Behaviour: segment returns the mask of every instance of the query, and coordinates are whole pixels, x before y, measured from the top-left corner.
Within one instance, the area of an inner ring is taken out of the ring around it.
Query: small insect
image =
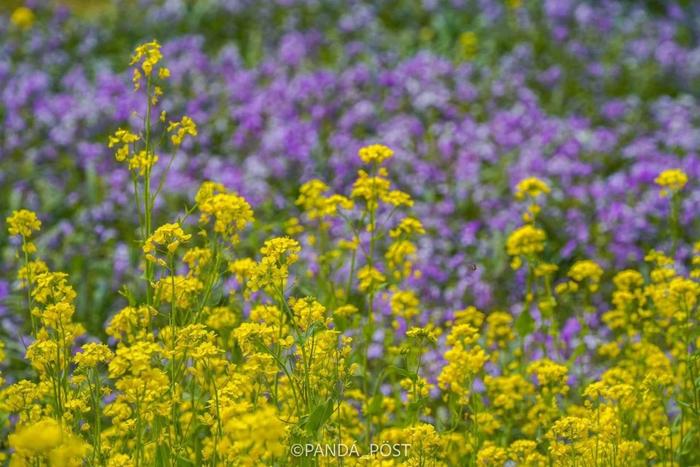
[[[469,263],[467,267],[469,272],[472,273],[476,271],[477,269],[477,265],[474,263]]]

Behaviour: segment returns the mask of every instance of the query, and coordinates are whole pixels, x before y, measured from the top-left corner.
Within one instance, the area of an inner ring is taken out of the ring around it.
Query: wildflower
[[[440,388],[457,394],[462,402],[467,403],[470,393],[472,380],[481,370],[488,359],[484,350],[478,345],[472,346],[479,337],[478,330],[467,324],[456,324],[452,329],[447,337],[447,343],[450,348],[445,352],[444,357],[447,363],[443,368],[438,378],[438,384]]]
[[[185,234],[181,226],[176,223],[169,223],[158,227],[152,235],[146,240],[142,249],[148,261],[157,263],[165,268],[169,264],[164,260],[155,256],[157,253],[166,254],[171,257],[181,244],[186,242],[191,238],[191,234]]]
[[[12,455],[17,457],[15,461],[20,461],[21,465],[33,459],[45,459],[50,465],[79,466],[83,464],[83,458],[87,455],[89,446],[77,436],[67,431],[55,420],[47,418],[26,426],[21,427],[14,433],[9,436],[9,444],[16,452]]]
[[[295,236],[304,232],[304,228],[297,217],[292,217],[285,222],[284,227],[284,231],[286,235],[291,236]]]
[[[427,326],[423,327],[412,327],[406,332],[406,336],[419,341],[424,339],[428,342],[435,344],[440,336],[440,329],[434,327],[430,322]]]
[[[224,236],[233,244],[237,243],[239,239],[238,235],[247,225],[253,221],[253,212],[247,201],[242,197],[234,193],[228,192],[222,184],[211,182],[204,182],[200,188],[195,198],[201,213],[200,219],[200,223],[207,223],[213,216],[214,220],[214,231]]]
[[[10,17],[10,22],[15,26],[21,29],[27,29],[31,28],[35,21],[35,15],[33,11],[25,6],[22,6],[15,9],[12,13]]]
[[[531,363],[527,368],[527,372],[536,376],[537,383],[545,392],[556,394],[564,394],[568,393],[567,378],[568,371],[566,367],[547,359],[542,359]]]
[[[244,465],[270,465],[276,463],[272,460],[282,457],[286,450],[285,443],[286,425],[274,407],[270,405],[264,405],[263,407],[251,412],[232,417],[224,423],[223,431],[226,438],[223,444],[216,448],[228,463],[240,463]]]
[[[261,261],[250,271],[250,276],[248,282],[249,289],[253,291],[270,287],[284,289],[284,284],[288,276],[288,270],[289,266],[298,260],[298,254],[302,249],[297,241],[287,237],[279,237],[266,240],[263,246],[260,250],[263,256]]]
[[[256,266],[256,262],[250,258],[244,258],[236,260],[229,262],[229,271],[233,273],[239,283],[242,283],[249,276]]]
[[[115,154],[115,158],[118,162],[122,162],[126,160],[130,153],[130,149],[129,145],[141,140],[139,136],[124,129],[119,129],[111,136],[109,136],[108,145],[109,149],[115,146],[120,145]]]
[[[246,322],[234,329],[233,334],[241,349],[246,356],[257,352],[258,348],[258,344],[269,346],[274,342],[276,333],[275,329],[264,323],[252,323]]]
[[[478,38],[476,34],[472,31],[465,31],[459,35],[458,40],[459,50],[461,57],[467,60],[472,59],[476,55],[478,48]]]
[[[480,311],[476,308],[472,306],[470,306],[462,310],[454,311],[454,324],[469,324],[478,330],[481,326],[484,321],[485,317],[484,313]]]
[[[523,440],[514,441],[508,448],[508,458],[513,461],[517,465],[529,465],[533,466],[540,465],[538,466],[546,465],[546,458],[541,454],[537,452],[537,442],[530,440]]]
[[[509,313],[496,311],[487,316],[487,342],[489,346],[496,344],[500,348],[504,348],[514,339],[513,326],[512,327],[513,319]]]
[[[44,305],[53,303],[66,302],[71,302],[75,299],[77,295],[74,289],[68,282],[68,275],[61,272],[48,272],[36,276],[35,286],[32,291],[32,298],[39,303]]]
[[[416,293],[411,290],[406,291],[397,291],[392,294],[390,302],[391,311],[394,316],[403,318],[409,321],[413,318],[418,315],[419,311],[420,301]]]
[[[367,204],[368,210],[373,211],[378,207],[378,201],[388,194],[391,186],[391,182],[387,179],[388,171],[384,168],[379,168],[377,176],[371,176],[365,171],[361,169],[358,173],[358,177],[353,185],[351,193],[351,198],[363,198]]]
[[[661,196],[664,197],[679,191],[687,184],[688,178],[684,171],[680,169],[669,169],[662,172],[656,177],[655,182],[658,185],[662,188],[661,192]]]
[[[74,356],[74,361],[79,369],[94,368],[99,363],[108,363],[111,359],[113,354],[107,345],[99,343],[88,343],[82,346],[82,351],[78,353]]]
[[[385,258],[387,262],[388,269],[392,272],[395,279],[400,280],[409,276],[413,265],[412,259],[415,258],[417,250],[416,246],[411,242],[407,240],[399,240],[390,244],[385,254]]]
[[[141,176],[145,176],[158,161],[159,157],[153,153],[142,150],[130,157],[128,162],[128,166],[129,170],[136,172]]]
[[[408,236],[413,234],[420,235],[424,235],[426,232],[421,222],[417,219],[413,217],[407,217],[402,219],[398,226],[394,229],[390,230],[390,238],[397,238],[402,235]]]
[[[490,466],[494,467],[506,464],[508,457],[505,449],[497,446],[491,442],[486,442],[482,448],[478,451],[476,465],[480,467],[485,467]]]
[[[140,64],[140,69],[147,78],[150,77],[154,68],[162,59],[162,54],[160,50],[160,45],[156,40],[137,46],[131,58],[130,66]],[[140,80],[134,79],[135,88],[138,89],[140,85]],[[135,77],[138,71],[140,76],[139,70],[135,68]]]
[[[189,116],[183,116],[179,122],[170,122],[167,130],[171,135],[171,141],[175,146],[179,146],[187,135],[194,137],[198,135],[196,124]]]
[[[367,292],[376,291],[380,286],[386,282],[386,277],[380,271],[368,265],[359,269],[357,275],[359,282],[359,290],[362,292]]]
[[[18,235],[27,238],[31,237],[32,233],[39,230],[41,227],[41,221],[39,220],[34,212],[24,209],[13,211],[12,215],[6,219],[8,226],[8,231],[10,235]]]
[[[126,307],[119,311],[112,319],[106,327],[106,334],[118,340],[133,342],[146,339],[149,332],[151,323],[153,319],[158,313],[155,308],[146,306],[138,307]]]
[[[381,164],[386,160],[392,157],[394,153],[391,149],[385,146],[379,144],[375,144],[361,148],[358,153],[361,160],[366,164]]]
[[[587,291],[592,293],[597,291],[599,286],[600,280],[603,274],[603,269],[595,262],[591,260],[579,260],[568,270],[568,276],[572,279],[565,283],[558,285],[556,289],[557,293],[577,292],[581,286],[585,281]]]
[[[300,189],[300,193],[296,201],[296,205],[301,206],[311,220],[335,216],[339,207],[346,209],[352,209],[352,201],[341,195],[335,195],[327,196],[323,195],[330,189],[327,185],[320,180],[314,179],[303,184]]]
[[[163,277],[154,283],[153,286],[157,296],[165,303],[173,303],[176,308],[184,310],[188,309],[197,303],[197,295],[204,289],[204,285],[198,278],[187,276],[175,275]]]
[[[119,346],[108,366],[109,374],[109,378],[117,378],[127,374],[135,376],[141,376],[150,372],[153,361],[161,352],[161,348],[157,343],[138,341],[129,346]]]
[[[515,409],[518,405],[522,403],[528,395],[532,394],[533,390],[532,384],[519,374],[507,375],[498,376],[486,375],[484,381],[488,394],[492,401],[494,410],[499,414],[504,414]]]
[[[38,259],[36,260],[30,261],[24,266],[19,269],[17,276],[20,282],[21,287],[26,287],[30,284],[35,284],[38,277],[45,273],[49,272],[48,267],[44,261]]]
[[[547,194],[551,191],[548,185],[543,181],[535,177],[529,177],[519,182],[516,187],[516,199],[522,200],[526,197],[534,198],[541,194]]]
[[[528,224],[517,229],[509,236],[506,242],[507,253],[511,256],[515,257],[510,265],[515,269],[518,269],[522,263],[519,257],[521,255],[529,257],[543,251],[545,245],[546,235],[544,231],[532,225]]]
[[[319,303],[312,297],[308,297],[301,299],[296,299],[292,298],[289,300],[295,319],[295,323],[301,331],[305,331],[311,327],[315,323],[325,323],[325,314],[326,310],[324,306]]]
[[[212,260],[213,252],[208,248],[195,247],[187,250],[182,259],[184,263],[188,265],[190,275],[199,276],[203,273],[204,269]]]
[[[344,318],[348,318],[355,314],[359,311],[357,307],[351,304],[346,304],[335,309],[333,313],[335,316],[339,316]]]

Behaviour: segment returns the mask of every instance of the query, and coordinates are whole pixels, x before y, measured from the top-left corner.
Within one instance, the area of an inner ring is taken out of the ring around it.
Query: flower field
[[[690,1],[478,0],[268,0],[135,0],[57,3],[29,0],[0,6],[0,462],[12,466],[648,466],[700,466],[700,5]]]

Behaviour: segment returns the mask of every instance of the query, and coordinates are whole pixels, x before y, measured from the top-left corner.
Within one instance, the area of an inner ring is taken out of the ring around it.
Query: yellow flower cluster
[[[351,200],[341,195],[333,194],[329,196],[324,195],[330,190],[328,186],[320,180],[313,179],[301,186],[299,195],[296,201],[296,205],[300,206],[308,216],[310,220],[323,220],[324,218],[336,216],[339,208],[349,210],[353,208],[353,204]]]
[[[15,9],[10,16],[10,22],[15,26],[21,29],[27,29],[31,28],[34,23],[36,18],[34,12],[29,8],[25,6],[22,6]]]
[[[603,269],[595,262],[591,260],[579,260],[568,270],[568,276],[571,280],[558,285],[556,288],[557,293],[561,294],[569,292],[575,292],[584,287],[588,292],[593,293],[598,290],[601,278],[603,274]]]
[[[474,380],[480,373],[488,359],[486,352],[476,343],[480,336],[477,328],[473,327],[470,317],[457,315],[457,319],[451,323],[451,330],[447,337],[448,349],[443,356],[447,362],[438,377],[438,383],[439,387],[449,393],[455,394],[461,402],[467,404],[471,395],[471,387]],[[483,320],[483,314],[474,309],[474,313],[480,314]]]
[[[132,81],[136,90],[140,89],[142,80],[144,75],[150,81],[151,76],[155,66],[162,60],[161,46],[156,40],[139,45],[132,56],[130,66],[138,65],[134,67]],[[163,79],[169,77],[169,70],[166,68],[160,68],[158,74],[159,78]]]
[[[548,194],[551,190],[549,186],[543,181],[535,177],[530,177],[524,179],[517,184],[515,198],[521,201],[527,197],[534,198],[541,194]]]
[[[375,145],[365,146],[359,150],[358,154],[363,163],[368,164],[382,164],[386,160],[392,157],[394,153],[393,150],[384,145],[376,144]]]
[[[142,249],[147,260],[158,264],[164,267],[168,267],[168,263],[162,258],[157,258],[155,254],[165,254],[169,257],[172,257],[180,245],[190,240],[191,235],[185,233],[180,225],[176,223],[169,223],[161,226],[147,239]]]
[[[518,269],[522,264],[521,256],[530,257],[543,251],[545,246],[546,235],[544,231],[532,225],[528,224],[517,229],[511,233],[506,242],[506,249],[508,254],[513,257],[511,265],[514,269]]]
[[[459,53],[461,57],[466,60],[472,59],[476,54],[478,50],[478,38],[475,32],[471,31],[465,31],[459,35],[458,39]]]
[[[655,183],[661,187],[662,187],[661,196],[666,196],[682,190],[688,182],[688,176],[680,169],[669,169],[660,173],[655,179]]]
[[[213,182],[204,182],[196,195],[195,200],[201,214],[200,221],[204,225],[214,218],[214,232],[224,236],[231,244],[236,244],[239,239],[239,233],[249,224],[253,221],[253,212],[249,204],[244,198],[233,192],[228,192],[223,185]]]
[[[83,460],[91,448],[80,437],[67,431],[54,419],[46,418],[31,424],[20,427],[14,433],[9,436],[9,444],[15,451],[12,461],[15,465],[37,465],[41,461],[53,466],[78,467],[83,465]]]
[[[188,135],[195,137],[198,135],[196,124],[189,116],[183,116],[179,122],[170,122],[166,130],[171,133],[171,140],[174,145],[177,146],[181,145],[184,139]]]
[[[22,209],[15,211],[6,220],[8,227],[8,233],[12,236],[21,236],[23,242],[22,249],[24,253],[31,254],[37,250],[35,244],[29,240],[33,233],[41,228],[41,222],[34,212],[25,209]]]
[[[247,272],[248,280],[247,285],[249,290],[254,292],[263,289],[268,289],[282,291],[286,290],[286,282],[289,275],[289,267],[297,261],[301,248],[297,240],[286,237],[279,237],[271,239],[265,241],[260,251],[262,257],[260,263],[254,263],[251,269]]]

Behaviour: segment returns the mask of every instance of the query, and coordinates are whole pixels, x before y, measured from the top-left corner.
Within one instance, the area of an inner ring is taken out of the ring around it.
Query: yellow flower
[[[83,461],[89,450],[89,446],[77,436],[71,433],[64,428],[55,420],[47,418],[26,426],[21,427],[14,433],[9,436],[9,444],[15,451],[13,458],[13,465],[34,464],[28,460],[39,458],[48,460],[51,466],[73,466],[77,467],[83,464]]]
[[[248,278],[251,273],[256,266],[256,262],[250,258],[244,258],[236,260],[229,262],[229,271],[235,276],[237,281],[241,283]]]
[[[548,185],[543,181],[535,177],[529,177],[519,182],[516,187],[516,197],[519,201],[527,197],[534,198],[541,194],[547,194],[551,191]]]
[[[82,346],[82,351],[78,353],[74,356],[74,361],[79,369],[91,368],[95,367],[99,363],[108,363],[111,359],[113,354],[107,345],[100,343],[88,343]]]
[[[171,136],[171,140],[174,145],[179,146],[187,135],[194,137],[198,135],[197,127],[193,120],[187,116],[183,116],[179,122],[170,122],[167,131],[172,134]]]
[[[141,150],[130,158],[128,162],[128,166],[129,170],[136,172],[141,176],[145,176],[156,163],[158,162],[159,158],[158,156],[145,150]]]
[[[394,153],[391,149],[383,145],[377,144],[361,148],[358,153],[361,160],[366,164],[371,164],[375,163],[380,164],[384,161],[392,157]]]
[[[140,64],[140,69],[146,77],[150,77],[154,67],[162,59],[162,55],[160,51],[161,46],[156,40],[142,44],[136,47],[131,59],[130,65],[135,65]],[[140,86],[140,71],[138,74],[138,79],[136,78],[138,70],[139,69],[135,68],[134,77],[134,85],[137,90]]]
[[[424,327],[412,327],[406,332],[406,336],[413,339],[420,340],[426,339],[429,343],[437,343],[439,337],[442,331],[438,328],[436,328],[430,323]]]
[[[25,6],[22,6],[15,9],[12,13],[10,17],[10,22],[17,27],[21,29],[29,29],[34,24],[35,20],[35,15],[33,11]]]
[[[390,238],[396,238],[405,235],[407,236],[415,234],[416,235],[424,235],[426,232],[421,222],[417,219],[413,217],[407,217],[402,219],[398,226],[394,229],[390,230]]]
[[[158,227],[154,233],[146,240],[143,247],[143,251],[148,261],[157,263],[164,267],[168,266],[165,260],[155,257],[157,253],[166,254],[169,256],[173,255],[179,246],[183,243],[187,242],[192,236],[185,233],[180,225],[176,223],[169,223]]]
[[[334,312],[334,315],[342,317],[347,318],[355,314],[359,311],[357,307],[354,305],[350,304],[346,304],[337,308]]]
[[[447,363],[443,368],[438,377],[438,384],[441,389],[455,393],[463,403],[467,403],[469,398],[472,380],[481,370],[488,359],[486,352],[478,345],[472,347],[479,337],[478,330],[465,322],[460,324],[454,324],[446,340],[447,344],[450,348],[445,352],[444,357]]]
[[[139,136],[124,129],[119,129],[111,136],[109,136],[108,143],[108,148],[113,148],[114,146],[121,145],[117,150],[115,154],[115,159],[119,162],[125,161],[129,155],[129,145],[141,140]]]
[[[545,245],[546,235],[544,231],[532,225],[528,224],[517,229],[511,233],[506,242],[507,253],[511,256],[517,257],[521,255],[530,256],[543,251]],[[521,265],[520,258],[514,258],[512,265],[515,270]]]
[[[249,272],[248,283],[249,290],[254,292],[261,289],[273,288],[273,292],[278,292],[284,289],[289,273],[288,268],[298,260],[298,255],[301,250],[299,243],[295,240],[287,237],[277,237],[266,241],[260,251],[263,256],[260,262],[256,264]]]
[[[411,242],[406,240],[399,240],[392,243],[387,250],[385,257],[389,271],[393,273],[394,277],[398,280],[409,276],[411,272],[413,264],[413,259],[415,258],[417,249],[415,245]]]
[[[412,290],[404,291],[399,290],[392,294],[390,302],[392,314],[397,317],[401,317],[410,320],[414,317],[419,314],[420,301],[416,293]]]
[[[326,310],[324,306],[311,297],[307,297],[302,299],[298,299],[290,298],[289,302],[295,317],[295,324],[303,331],[305,331],[315,323],[327,324],[325,316]]]
[[[508,313],[499,311],[495,311],[488,316],[487,321],[487,344],[490,345],[496,344],[500,348],[505,348],[514,338],[513,328],[512,324],[513,320],[512,316]]]
[[[236,244],[239,240],[238,234],[253,220],[253,212],[249,204],[244,198],[233,192],[228,192],[224,186],[218,183],[207,181],[202,184],[195,198],[201,213],[200,223],[207,223],[213,216],[214,220],[214,231],[226,237],[232,244]]]
[[[154,283],[154,288],[158,297],[165,303],[172,303],[179,309],[187,309],[194,305],[197,301],[197,296],[204,288],[204,284],[198,279],[194,277],[175,275],[176,276],[163,277]]]
[[[508,458],[505,449],[497,446],[490,441],[487,441],[477,454],[477,460],[476,465],[480,467],[488,467],[486,466],[499,467],[505,465]]]
[[[551,391],[552,393],[565,394],[568,392],[567,379],[568,369],[564,366],[547,359],[543,359],[532,362],[527,368],[527,372],[536,376],[538,385],[544,390]]]
[[[380,286],[386,282],[386,277],[380,271],[373,267],[369,266],[364,266],[358,270],[357,276],[359,281],[359,289],[361,292],[374,291]]]
[[[571,280],[556,287],[556,291],[561,294],[565,293],[578,291],[583,282],[587,282],[587,290],[592,293],[597,291],[599,286],[600,280],[603,274],[603,269],[595,262],[591,260],[579,260],[569,269],[568,274]]]
[[[476,55],[477,51],[478,41],[477,35],[472,31],[466,31],[461,33],[458,39],[459,48],[459,52],[462,58],[468,60],[472,58]]]
[[[300,193],[295,203],[296,205],[301,206],[311,220],[335,216],[339,207],[346,209],[352,209],[353,205],[352,201],[341,195],[336,195],[326,196],[323,194],[330,190],[326,184],[319,180],[313,179],[303,184],[300,189]]]
[[[660,173],[655,180],[656,184],[662,187],[661,196],[666,196],[670,193],[678,192],[687,184],[688,178],[686,174],[680,169],[669,169]]]
[[[30,237],[34,231],[38,231],[41,227],[41,221],[39,220],[34,212],[22,208],[21,210],[13,211],[12,215],[6,219],[8,226],[8,231],[10,235],[18,235],[24,237],[25,239]]]

